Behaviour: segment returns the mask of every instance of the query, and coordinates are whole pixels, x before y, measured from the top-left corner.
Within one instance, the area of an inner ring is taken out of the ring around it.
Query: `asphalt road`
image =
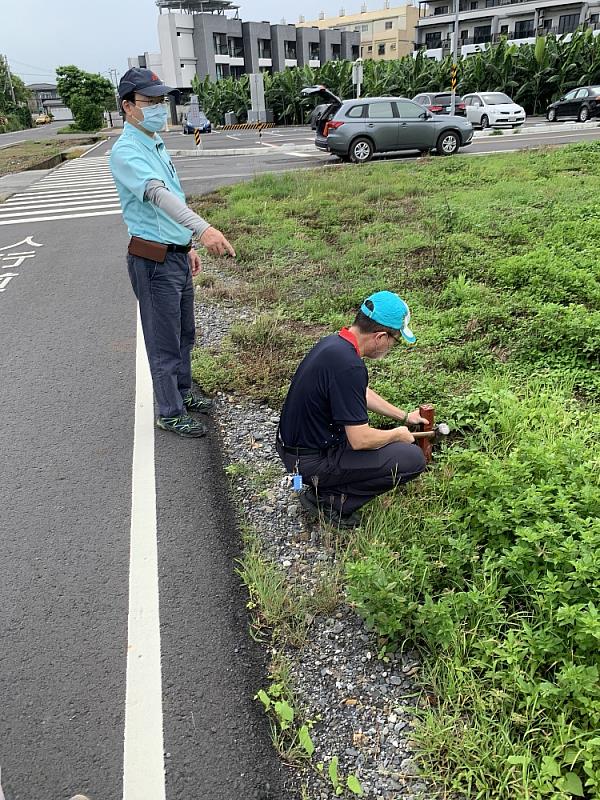
[[[265,682],[263,654],[249,636],[244,594],[234,570],[240,544],[225,494],[216,435],[190,442],[154,429],[152,393],[138,381],[145,351],[136,330],[136,307],[125,267],[126,233],[104,157],[90,157],[65,164],[0,206],[0,339],[2,343],[0,398],[6,417],[0,429],[0,544],[0,676],[0,767],[6,800],[66,800],[79,791],[96,800],[184,800],[201,797],[223,800],[282,798],[281,774],[261,707],[252,697]],[[138,426],[138,419],[150,419],[149,427]]]

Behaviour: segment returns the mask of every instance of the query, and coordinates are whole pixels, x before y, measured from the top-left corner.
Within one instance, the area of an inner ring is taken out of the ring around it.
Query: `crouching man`
[[[322,514],[334,524],[349,528],[360,523],[360,518],[355,512],[371,499],[419,476],[427,466],[424,457],[407,426],[425,422],[417,410],[408,412],[389,403],[368,387],[368,373],[363,358],[381,359],[402,339],[412,344],[415,338],[409,327],[410,313],[407,304],[396,294],[383,290],[372,295],[362,304],[352,325],[319,341],[301,362],[292,380],[281,415],[276,448],[289,473],[301,475],[303,483],[309,487],[300,494],[300,503],[313,519]],[[390,430],[379,430],[369,426],[368,410],[398,421],[402,424]]]

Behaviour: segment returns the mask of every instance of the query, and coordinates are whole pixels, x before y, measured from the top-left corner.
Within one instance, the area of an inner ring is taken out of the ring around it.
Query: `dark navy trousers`
[[[129,274],[133,289],[139,303],[142,327],[158,409],[161,416],[177,416],[183,414],[183,396],[191,390],[191,353],[195,340],[194,295],[191,272],[187,254],[168,252],[163,264],[128,254],[127,261]]]
[[[313,486],[321,502],[326,503],[341,513],[350,514],[375,497],[418,477],[426,468],[425,458],[421,449],[416,444],[402,443],[392,443],[375,450],[353,450],[348,446],[333,448],[320,455],[295,455],[286,453],[279,442],[276,447],[288,471],[292,472],[297,468],[305,484]]]

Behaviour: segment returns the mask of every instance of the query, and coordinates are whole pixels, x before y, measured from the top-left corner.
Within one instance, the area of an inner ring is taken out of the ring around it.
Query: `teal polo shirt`
[[[161,137],[156,133],[152,138],[126,121],[122,134],[113,147],[109,161],[122,208],[124,220],[130,235],[167,244],[187,245],[191,241],[192,231],[170,218],[165,212],[143,198],[147,183],[153,179],[163,182],[168,189],[185,203],[186,199],[176,172]]]

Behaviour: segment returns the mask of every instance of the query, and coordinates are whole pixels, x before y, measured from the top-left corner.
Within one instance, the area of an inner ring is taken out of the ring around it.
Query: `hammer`
[[[434,415],[435,413],[434,406],[430,404],[426,404],[419,407],[419,415],[428,421],[424,424],[422,422],[422,430],[413,433],[414,438],[423,451],[427,463],[431,462],[432,452],[432,440],[438,435],[447,436],[450,432],[449,426],[445,423],[434,424]]]

